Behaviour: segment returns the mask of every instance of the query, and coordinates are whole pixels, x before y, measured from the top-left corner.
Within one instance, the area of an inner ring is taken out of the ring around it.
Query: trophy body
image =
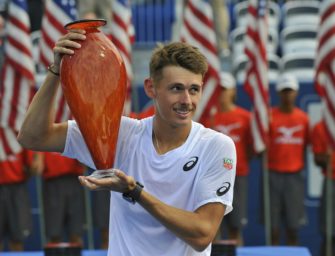
[[[66,25],[65,29],[84,29],[86,32],[86,40],[82,41],[80,49],[75,49],[75,55],[65,55],[62,60],[60,73],[62,88],[70,109],[77,123],[87,145],[97,169],[99,170],[112,168],[115,156],[116,146],[122,112],[126,95],[127,79],[126,71],[124,63],[118,51],[114,45],[97,27],[105,25],[106,21],[102,20],[79,20]]]

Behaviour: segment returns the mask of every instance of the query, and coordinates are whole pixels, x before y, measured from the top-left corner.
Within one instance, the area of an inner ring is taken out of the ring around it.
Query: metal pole
[[[326,208],[325,206],[326,212],[326,256],[333,256],[332,251],[332,229],[333,231],[332,214],[332,196],[333,198],[332,191],[332,154],[330,153],[330,158],[327,164],[326,175],[325,181],[326,189]],[[332,152],[332,150],[329,150],[329,152]]]
[[[45,226],[44,217],[44,208],[42,190],[42,180],[41,176],[37,176],[39,177],[36,177],[36,185],[37,197],[39,213],[39,219],[40,227],[39,225],[40,230],[41,240],[41,247],[43,248],[46,242]]]
[[[269,178],[269,173],[267,161],[268,159],[268,155],[266,149],[262,154],[262,164],[263,184],[263,196],[264,214],[265,234],[265,239],[266,245],[270,246],[271,244],[271,227],[270,206],[270,199]]]

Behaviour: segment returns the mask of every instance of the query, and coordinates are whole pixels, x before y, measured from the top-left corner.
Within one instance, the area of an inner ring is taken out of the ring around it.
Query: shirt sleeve
[[[218,202],[224,204],[226,207],[225,214],[228,214],[232,209],[233,194],[236,171],[236,151],[234,143],[227,135],[220,134],[210,143],[210,147],[208,147],[207,158],[208,168],[204,175],[199,181],[196,191],[196,205],[195,209],[199,208],[199,207],[208,203]]]
[[[94,162],[87,146],[78,126],[76,122],[71,119],[68,123],[68,127],[66,140],[65,147],[64,151],[62,155],[65,156],[76,159],[83,164],[93,169],[96,169]],[[127,149],[128,148],[127,143],[129,142],[129,138],[132,133],[135,133],[136,127],[142,123],[138,120],[126,117],[122,117],[120,124],[120,127],[118,135],[116,154],[116,158],[120,157],[120,151],[122,155],[126,155]]]
[[[95,165],[93,161],[90,153],[85,142],[83,137],[76,122],[72,120],[71,120],[69,121],[68,122],[68,127],[66,141],[64,151],[62,155],[67,157],[76,159],[80,162],[89,167],[93,169],[96,169]]]

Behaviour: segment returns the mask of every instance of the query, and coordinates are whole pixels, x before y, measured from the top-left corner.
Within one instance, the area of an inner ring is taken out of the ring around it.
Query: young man
[[[252,153],[252,147],[250,121],[250,112],[240,107],[235,105],[236,95],[236,82],[234,78],[230,73],[222,72],[220,75],[221,89],[219,97],[219,109],[205,124],[205,126],[209,127],[230,137],[234,142],[236,147],[237,155],[236,177],[234,189],[234,200],[233,205],[234,211],[226,217],[221,225],[221,239],[225,232],[225,228],[228,228],[228,238],[236,241],[239,246],[243,245],[242,229],[248,223],[247,212],[247,195],[248,185],[249,163]]]
[[[302,225],[306,223],[304,203],[304,192],[305,184],[302,170],[303,171],[305,159],[305,150],[308,142],[309,126],[309,120],[307,114],[295,106],[296,97],[299,89],[299,85],[297,80],[294,76],[287,74],[283,74],[279,79],[276,88],[279,98],[279,106],[271,108],[271,116],[269,140],[268,162],[270,185],[270,209],[272,233],[272,243],[279,246],[280,240],[280,228],[284,225],[286,233],[286,243],[289,245],[298,245],[298,230]]]
[[[227,136],[206,128],[192,121],[193,116],[201,97],[203,78],[207,68],[206,58],[195,48],[183,43],[172,43],[162,47],[158,47],[151,58],[150,67],[150,77],[145,80],[144,88],[146,93],[155,103],[155,116],[140,120],[122,117],[119,131],[116,156],[114,165],[116,169],[114,177],[99,179],[81,176],[80,180],[83,185],[91,189],[111,189],[109,255],[129,256],[134,255],[210,255],[212,242],[224,215],[231,211],[236,163],[236,153],[233,141]],[[81,30],[73,30],[59,40],[54,49],[54,62],[44,84],[35,97],[30,107],[18,138],[23,146],[40,150],[63,152],[64,155],[76,158],[88,166],[94,168],[91,156],[75,121],[61,124],[53,124],[52,105],[59,81],[57,74],[62,56],[66,54],[74,54],[80,47],[80,40],[85,40],[85,32]],[[129,200],[137,203],[132,204]]]
[[[311,139],[314,156],[314,160],[316,164],[321,168],[324,175],[326,178],[327,168],[330,163],[332,169],[332,173],[331,177],[332,181],[332,235],[332,251],[335,252],[335,151],[330,149],[329,144],[327,140],[327,136],[325,124],[323,121],[321,121],[315,125],[312,130]],[[322,236],[322,241],[320,251],[320,255],[326,255],[326,237],[327,215],[327,201],[326,184],[326,180],[324,179],[321,201],[320,210],[320,229]]]

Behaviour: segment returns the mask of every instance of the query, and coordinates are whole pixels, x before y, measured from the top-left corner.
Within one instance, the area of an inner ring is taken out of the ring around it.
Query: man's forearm
[[[28,109],[23,123],[19,133],[18,140],[24,147],[29,148],[35,150],[40,150],[38,147],[40,141],[45,139],[51,127],[54,122],[54,111],[53,107],[54,103],[54,99],[59,85],[59,76],[55,75],[48,71],[46,80],[42,86],[35,95]]]
[[[170,206],[165,204],[143,190],[138,203],[167,228],[177,236],[198,251],[203,251],[212,241],[215,237],[218,228],[222,220],[225,210],[225,206],[220,203],[207,204],[201,207],[194,212],[187,211]]]

